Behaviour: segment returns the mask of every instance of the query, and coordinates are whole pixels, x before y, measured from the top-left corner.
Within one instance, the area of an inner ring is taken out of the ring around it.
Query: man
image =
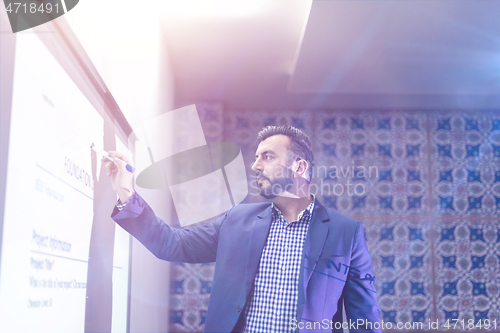
[[[351,332],[380,332],[380,311],[376,297],[371,259],[366,246],[361,223],[323,206],[309,191],[313,160],[310,140],[302,131],[290,126],[268,126],[258,133],[258,146],[252,168],[257,173],[257,185],[261,196],[271,199],[271,203],[241,204],[234,206],[222,217],[210,224],[188,229],[174,229],[155,216],[152,210],[134,190],[132,176],[125,168],[127,157],[114,151],[109,153],[119,157],[105,166],[120,200],[112,215],[116,222],[133,235],[160,259],[187,262],[216,262],[213,284],[205,326],[205,332],[323,332],[340,331],[347,326]],[[348,321],[342,324],[342,304],[344,304]]]

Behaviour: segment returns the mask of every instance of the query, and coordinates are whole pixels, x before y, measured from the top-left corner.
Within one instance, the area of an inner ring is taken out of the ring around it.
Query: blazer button
[[[242,308],[240,305],[239,306],[238,304],[237,311],[240,312]]]

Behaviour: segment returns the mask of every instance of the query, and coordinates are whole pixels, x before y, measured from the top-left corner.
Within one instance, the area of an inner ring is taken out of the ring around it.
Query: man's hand
[[[113,162],[109,161],[108,159],[103,157],[101,160],[103,163],[107,163],[105,167],[107,176],[111,178],[112,187],[119,197],[121,202],[125,202],[134,194],[133,183],[133,173],[129,172],[126,168],[126,163],[132,165],[132,161],[126,155],[119,152],[113,151],[109,151],[108,154],[115,157]]]

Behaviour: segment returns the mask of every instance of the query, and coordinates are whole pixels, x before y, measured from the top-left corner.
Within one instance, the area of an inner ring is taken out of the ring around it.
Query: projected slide
[[[37,332],[64,333],[84,331],[89,248],[94,212],[93,198],[94,190],[90,144],[103,142],[103,120],[35,34],[17,34],[8,161],[3,238],[0,265],[0,332]],[[115,234],[117,241],[122,247],[120,251],[115,251],[116,268],[119,272],[116,278],[116,285],[122,290],[114,290],[114,297],[122,303],[120,312],[126,317],[126,291],[128,280],[128,239],[122,234]],[[122,324],[115,323],[114,327],[124,329],[126,318],[122,318]],[[96,171],[100,170],[100,159],[96,159]]]

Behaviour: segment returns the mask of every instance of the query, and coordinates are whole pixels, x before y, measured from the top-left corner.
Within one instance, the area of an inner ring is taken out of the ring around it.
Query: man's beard
[[[285,177],[277,178],[272,181],[268,178],[262,175],[262,173],[258,173],[257,176],[263,178],[269,182],[268,186],[259,185],[259,194],[267,199],[271,199],[275,198],[279,196],[288,189],[292,187],[293,183],[293,179],[291,171],[287,169],[287,173]]]

